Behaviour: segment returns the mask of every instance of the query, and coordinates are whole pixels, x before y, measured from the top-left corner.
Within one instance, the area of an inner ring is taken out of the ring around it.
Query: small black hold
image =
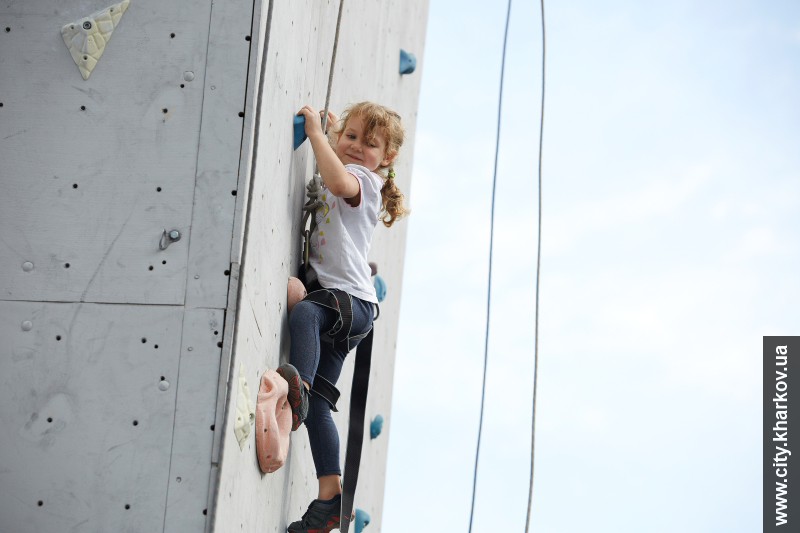
[[[134,420],[133,422],[133,426],[138,426],[139,422],[138,424],[138,420]]]
[[[225,276],[229,276],[230,274],[230,270],[225,270],[224,273]]]
[[[53,422],[53,418],[52,417],[48,417],[47,420],[48,423],[52,423]]]
[[[165,376],[161,376],[160,379],[162,381],[164,381],[166,379]]]
[[[214,332],[214,335],[218,335],[219,333],[216,329]]]
[[[86,106],[82,105],[81,104],[80,108],[83,112],[84,111],[86,110]]]
[[[37,503],[37,505],[41,507],[42,505],[43,507],[43,501],[41,500],[40,499]]]
[[[10,32],[11,30],[11,28],[10,27],[6,27],[5,29],[6,33]]]
[[[213,431],[215,430],[215,426],[213,423],[210,427],[210,430]]]
[[[125,504],[125,506],[124,506],[126,510],[129,510],[131,508],[130,504]]]
[[[64,268],[70,268],[70,263],[65,263],[64,266]]]
[[[180,88],[184,88],[185,86],[185,84],[180,84]]]
[[[142,338],[141,341],[142,343],[146,343],[147,341],[147,339],[146,338]]]
[[[160,347],[157,345],[158,344],[154,345],[154,349],[158,349]]]
[[[62,339],[61,335],[57,335],[56,338],[57,341],[60,341]]]
[[[221,348],[223,343],[221,341],[217,343],[217,346]]]
[[[167,108],[163,108],[162,111],[165,115],[166,114],[168,113],[168,109]]]
[[[176,34],[175,33],[171,33],[170,36],[171,38],[175,38]]]
[[[207,509],[204,509],[203,511],[203,515],[207,515]]]
[[[251,40],[251,36],[247,35],[249,36],[245,36],[245,40],[249,42]]]
[[[72,189],[76,189],[78,188],[78,184],[76,183],[74,183],[72,187],[74,188]]]
[[[162,190],[162,189],[160,186],[156,188],[157,192],[161,192]]]
[[[244,112],[239,112],[238,115],[240,117],[244,117]]]
[[[237,195],[237,191],[236,190],[232,190],[231,193],[234,197],[235,196]]]
[[[167,263],[167,261],[166,260],[162,260],[162,265],[166,265]]]

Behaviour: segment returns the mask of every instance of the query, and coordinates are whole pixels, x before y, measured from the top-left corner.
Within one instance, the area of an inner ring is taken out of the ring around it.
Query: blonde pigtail
[[[404,195],[397,186],[395,182],[395,172],[393,167],[389,167],[387,178],[381,190],[382,202],[382,215],[381,219],[383,223],[387,228],[392,226],[397,220],[408,214],[409,210],[404,205]]]

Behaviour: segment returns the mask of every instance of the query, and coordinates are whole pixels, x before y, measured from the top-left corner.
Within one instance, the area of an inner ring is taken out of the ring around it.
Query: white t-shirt
[[[343,198],[335,197],[324,185],[319,197],[325,204],[316,211],[317,225],[311,239],[310,262],[317,274],[319,283],[325,288],[342,290],[356,297],[369,302],[378,303],[374,287],[372,283],[368,258],[372,237],[379,218],[383,180],[380,176],[359,165],[349,164],[344,168],[360,182],[361,200],[358,206],[352,207]]]

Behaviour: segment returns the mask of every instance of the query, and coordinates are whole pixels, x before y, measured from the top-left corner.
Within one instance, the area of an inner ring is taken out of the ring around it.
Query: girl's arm
[[[303,108],[297,113],[304,116],[306,134],[310,141],[316,158],[320,174],[326,187],[336,196],[342,198],[351,199],[360,195],[360,185],[357,179],[347,171],[329,143],[328,139],[322,129],[320,114],[308,105]]]

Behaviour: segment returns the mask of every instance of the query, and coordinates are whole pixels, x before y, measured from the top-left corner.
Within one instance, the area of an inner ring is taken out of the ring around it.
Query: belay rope
[[[349,425],[345,459],[340,516],[340,533],[348,533],[354,506],[354,497],[357,484],[363,441],[366,404],[369,381],[374,327],[369,332],[357,346],[350,400]],[[306,186],[308,200],[304,203],[302,224],[304,241],[300,276],[307,285],[316,280],[307,280],[310,269],[310,247],[311,237],[316,227],[316,211],[324,204],[319,197],[322,189],[322,179],[316,162],[314,174]],[[327,134],[328,113],[335,61],[339,38],[344,0],[340,0],[324,109],[322,115],[322,130]]]

